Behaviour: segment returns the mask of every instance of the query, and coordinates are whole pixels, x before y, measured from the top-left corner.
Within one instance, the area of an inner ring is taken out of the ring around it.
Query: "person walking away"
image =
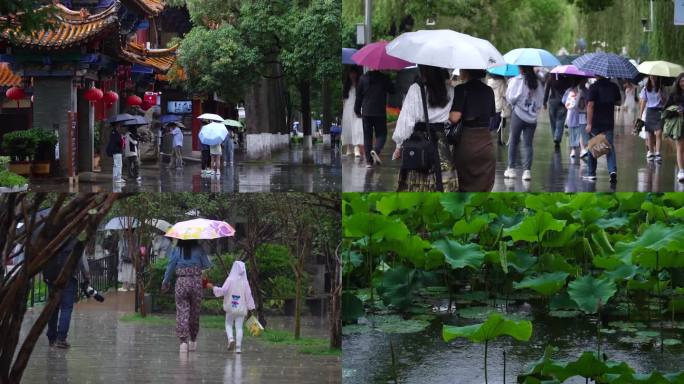
[[[134,177],[138,183],[142,179],[139,173],[139,157],[138,152],[139,138],[136,130],[136,126],[130,125],[124,137],[125,144],[124,145],[124,154],[125,162],[129,170],[129,176]],[[134,172],[130,171],[135,168]]]
[[[647,141],[647,161],[651,161],[662,162],[662,157],[660,153],[662,136],[661,116],[666,99],[666,97],[662,83],[662,79],[658,76],[649,75],[645,86],[642,90],[640,96],[640,115],[644,115],[645,128],[648,136]]]
[[[135,290],[135,286],[136,280],[135,275],[135,271],[132,252],[136,251],[137,247],[135,243],[130,247],[127,237],[121,231],[118,241],[118,281],[122,283],[122,287],[119,288],[118,291],[125,292]],[[136,238],[134,234],[132,234],[132,239]],[[135,233],[135,228],[131,230]]]
[[[172,251],[162,284],[162,291],[165,292],[169,290],[171,279],[174,274],[176,275],[175,290],[176,316],[176,334],[180,341],[180,353],[196,350],[197,346],[196,340],[199,330],[200,307],[202,296],[202,271],[211,267],[211,263],[206,253],[199,244],[197,240],[179,240],[176,246]]]
[[[571,150],[570,157],[574,158],[578,156],[584,156],[586,151],[582,142],[582,136],[587,123],[586,108],[586,78],[578,77],[574,81],[574,85],[566,90],[562,100],[567,110],[567,114],[565,124],[567,125],[569,133],[569,146]]]
[[[637,107],[639,104],[638,94],[636,85],[630,81],[626,81],[623,83],[624,97],[624,101],[621,108],[623,123],[627,126],[633,126],[635,122],[636,116]]]
[[[671,113],[666,114],[666,121],[664,129],[664,136],[675,141],[676,147],[676,155],[678,171],[677,178],[680,183],[684,183],[684,107],[684,73],[681,73],[676,79],[672,93],[669,96],[665,104],[665,109],[671,112],[678,114],[678,116]],[[677,118],[680,121],[677,123]],[[668,121],[672,119],[675,121]]]
[[[429,128],[433,130],[433,135],[438,138],[438,148],[441,159],[443,187],[445,191],[458,191],[458,185],[452,162],[451,152],[444,140],[444,125],[448,119],[453,97],[453,88],[447,82],[450,76],[446,70],[430,66],[419,65],[420,81],[411,85],[404,99],[403,103],[392,138],[396,144],[396,148],[393,154],[393,159],[400,159],[402,146],[404,142],[418,135],[427,140]],[[432,170],[425,172],[410,170],[400,170],[397,191],[437,191],[436,175]],[[421,85],[426,88],[429,125],[425,123]]]
[[[67,338],[75,299],[77,296],[77,286],[79,273],[83,276],[85,285],[89,287],[91,279],[88,262],[84,254],[82,254],[72,276],[70,276],[62,291],[59,304],[54,310],[48,322],[46,335],[48,339],[50,347],[54,347],[62,349],[66,349],[70,348]],[[53,296],[55,288],[54,284],[66,263],[69,256],[78,242],[77,237],[72,237],[48,262],[43,269],[42,274],[43,278],[47,285],[49,296]]]
[[[611,146],[610,152],[606,155],[611,184],[615,184],[617,180],[616,149],[614,144],[615,106],[621,105],[621,94],[618,86],[605,77],[596,76],[597,80],[591,85],[588,91],[587,102],[587,125],[584,131],[592,137],[603,133]],[[597,159],[590,153],[588,154],[589,166],[588,174],[584,178],[592,181],[596,180]]]
[[[234,162],[234,148],[235,132],[235,128],[228,126],[228,134],[223,144],[224,158],[224,167],[232,167]]]
[[[562,97],[569,86],[568,82],[566,78],[557,74],[547,73],[544,92],[544,110],[548,110],[552,137],[554,141],[556,150],[560,148],[560,144],[562,140],[567,111],[565,106],[562,101]]]
[[[370,71],[360,77],[356,91],[356,97],[354,108],[356,115],[362,118],[364,138],[364,152],[367,168],[372,168],[373,165],[381,165],[380,154],[384,146],[387,135],[387,119],[386,110],[388,95],[395,92],[394,87],[389,77],[385,74],[379,71]],[[375,143],[372,142],[375,137]]]
[[[120,132],[122,128],[122,122],[116,122],[112,123],[112,127],[108,143],[106,150],[107,154],[113,158],[112,178],[114,183],[119,184],[124,184],[125,182],[122,176],[123,160],[122,153],[123,155],[124,139]]]
[[[201,176],[212,176],[213,174],[211,162],[211,150],[210,146],[202,143],[200,143],[201,155]],[[203,128],[206,125],[212,122],[208,120],[200,120]]]
[[[176,169],[183,168],[183,162],[182,155],[183,139],[182,124],[176,122],[170,123],[171,129],[170,134],[172,135],[173,155],[174,165]]]
[[[254,310],[255,306],[247,276],[245,264],[241,261],[235,261],[232,266],[229,275],[221,287],[213,286],[211,283],[206,286],[211,289],[216,297],[224,297],[223,309],[226,313],[225,324],[226,333],[228,338],[228,349],[230,350],[234,347],[237,354],[241,353],[243,334],[243,327],[244,321],[250,311]],[[233,336],[233,327],[235,327],[235,339]]]
[[[501,128],[505,127],[508,118],[510,118],[511,108],[506,99],[507,81],[505,77],[499,75],[491,74],[486,84],[491,87],[494,93],[496,115],[491,120],[490,127],[490,131],[497,131]],[[505,144],[499,134],[497,140],[499,145],[505,145]]]
[[[343,88],[343,100],[344,98],[342,121],[342,130],[341,143],[347,150],[345,154],[349,156],[353,153],[356,158],[361,158],[364,144],[363,121],[354,111],[358,81],[361,75],[361,68],[358,66],[352,66],[347,69],[347,73]]]
[[[508,154],[508,165],[504,174],[504,178],[517,178],[516,171],[518,148],[522,137],[525,154],[522,165],[523,171],[522,179],[526,181],[531,180],[531,171],[533,156],[533,139],[537,124],[538,114],[543,105],[544,89],[531,66],[520,66],[520,74],[509,81],[506,98],[509,103],[513,108],[510,131]]]
[[[459,191],[464,192],[490,192],[494,186],[496,160],[489,127],[492,119],[496,116],[496,101],[494,91],[482,81],[486,74],[485,70],[460,69],[460,77],[463,82],[454,89],[454,98],[449,118],[451,124],[459,124],[462,120],[462,132],[460,140],[453,148],[454,163],[458,179]]]

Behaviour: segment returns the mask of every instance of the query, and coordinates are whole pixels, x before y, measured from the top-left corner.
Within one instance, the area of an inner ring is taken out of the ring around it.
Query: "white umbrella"
[[[166,232],[172,225],[168,222],[162,219],[152,219],[149,221],[149,225],[153,226],[161,231]]]
[[[443,68],[474,69],[485,69],[505,65],[502,55],[489,41],[450,30],[420,30],[420,31],[404,33],[389,43],[386,48],[387,54],[418,64],[434,66]]]
[[[137,219],[130,217],[114,217],[105,225],[104,230],[121,230],[129,228],[137,228],[141,225]]]
[[[206,113],[203,114],[197,117],[197,119],[214,121],[217,122],[222,123],[225,119],[220,116],[216,114]]]

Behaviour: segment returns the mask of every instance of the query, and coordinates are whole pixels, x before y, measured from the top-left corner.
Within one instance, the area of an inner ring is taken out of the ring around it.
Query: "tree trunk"
[[[331,263],[330,264],[331,285],[330,300],[330,311],[329,315],[330,327],[330,348],[340,349],[342,345],[341,300],[342,282],[341,265],[338,250],[334,252],[330,252]]]
[[[311,103],[310,96],[311,86],[309,80],[303,80],[299,82],[299,90],[301,101],[302,125],[303,129],[303,133],[304,137],[312,135],[311,115]]]
[[[302,295],[302,271],[298,265],[298,269],[296,272],[296,287],[295,310],[295,323],[294,336],[295,340],[299,340],[301,335],[301,317]]]
[[[331,90],[330,86],[331,82],[328,78],[323,80],[321,95],[322,97],[322,110],[323,114],[322,123],[322,132],[329,135],[333,117],[332,110],[332,97]]]

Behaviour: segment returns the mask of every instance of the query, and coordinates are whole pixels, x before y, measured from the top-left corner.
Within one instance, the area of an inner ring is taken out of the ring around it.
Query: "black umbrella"
[[[125,113],[123,114],[118,114],[107,119],[106,122],[110,124],[115,123],[127,121],[135,119],[135,116]]]
[[[131,116],[131,119],[124,121],[123,125],[126,126],[137,126],[150,124],[148,120],[142,116]]]

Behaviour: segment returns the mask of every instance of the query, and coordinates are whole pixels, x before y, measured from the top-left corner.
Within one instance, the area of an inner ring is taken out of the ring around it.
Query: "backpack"
[[[244,290],[242,284],[238,284],[237,283],[238,287],[231,287],[230,290],[224,299],[224,311],[233,315],[240,316],[246,316],[247,312],[247,306],[245,300],[246,300]]]
[[[53,257],[49,259],[47,263],[43,268],[42,274],[43,278],[46,282],[53,282],[56,280],[63,268],[66,263],[67,259],[74,247],[76,242],[74,238],[62,247]]]

